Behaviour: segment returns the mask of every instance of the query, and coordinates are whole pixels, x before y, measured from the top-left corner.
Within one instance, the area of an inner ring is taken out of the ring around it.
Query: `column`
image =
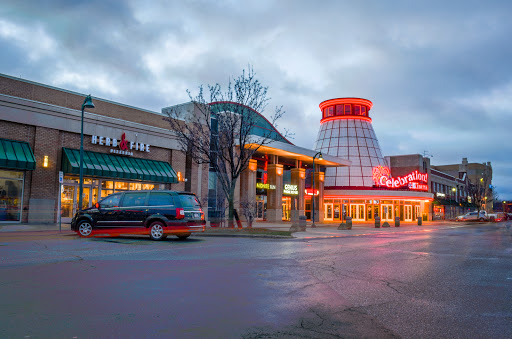
[[[266,215],[267,221],[272,222],[282,222],[282,204],[283,182],[283,165],[275,164],[269,164],[267,168],[267,181],[269,185],[269,189],[267,191],[267,208]]]
[[[298,226],[299,216],[304,216],[305,214],[304,207],[305,209],[305,179],[306,173],[305,169],[301,168],[292,168],[291,171],[291,185],[297,185],[298,195],[292,197],[292,205],[291,216],[292,226]]]
[[[317,191],[320,193],[317,195],[313,195],[312,199],[315,199],[314,206],[315,204],[315,222],[323,222],[324,218],[324,208],[323,204],[324,198],[324,180],[325,174],[322,172],[315,172],[314,175],[315,187],[315,191]]]
[[[249,166],[241,173],[239,183],[239,192],[240,202],[246,202],[254,204],[256,203],[256,181],[257,161],[250,159],[249,162]],[[239,211],[240,218],[243,218],[243,211]]]

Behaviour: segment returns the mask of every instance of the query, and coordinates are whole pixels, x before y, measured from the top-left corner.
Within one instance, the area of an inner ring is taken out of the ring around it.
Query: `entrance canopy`
[[[258,154],[262,154],[275,155],[281,158],[300,161],[305,164],[313,164],[313,157],[318,151],[308,149],[290,144],[275,141],[270,144],[261,146],[257,144],[247,144],[246,148],[255,148],[259,146],[257,153]],[[331,167],[350,166],[351,162],[349,160],[343,159],[330,155],[322,153],[323,160],[315,159],[315,165],[326,167]]]
[[[24,170],[34,170],[36,166],[35,158],[33,153],[29,144],[25,142],[9,140],[5,139],[0,139],[0,167],[13,169]]]
[[[177,174],[169,163],[160,161],[151,160],[113,155],[89,151],[84,151],[83,162],[84,175],[112,178],[122,178],[127,179],[166,183],[178,183]],[[80,174],[80,169],[79,165],[80,157],[80,150],[63,148],[62,167],[63,172],[67,174]]]

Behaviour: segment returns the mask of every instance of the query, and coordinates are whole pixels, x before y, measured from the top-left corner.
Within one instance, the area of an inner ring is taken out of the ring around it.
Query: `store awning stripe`
[[[120,178],[134,180],[169,183],[176,183],[178,182],[176,173],[170,164],[165,162],[145,159],[132,158],[89,151],[84,151],[84,175],[111,178]],[[62,169],[66,174],[79,174],[79,160],[80,154],[79,150],[63,148]]]
[[[36,166],[35,158],[31,148],[29,144],[25,142],[4,139],[0,139],[0,167],[13,169],[24,170],[34,170]]]

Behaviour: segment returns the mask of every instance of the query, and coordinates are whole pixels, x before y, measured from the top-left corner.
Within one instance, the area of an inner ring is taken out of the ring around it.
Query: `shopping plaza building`
[[[93,97],[94,108],[84,108],[84,192],[82,206],[78,206],[79,163],[83,94],[0,74],[0,223],[45,223],[68,222],[79,207],[87,208],[111,193],[125,190],[168,189],[193,192],[198,196],[211,221],[223,216],[224,206],[218,199],[220,193],[209,165],[198,165],[180,147],[176,135],[165,121],[169,109],[179,108],[196,115],[196,104],[189,103],[163,108],[161,112],[150,111]],[[372,122],[370,113],[373,103],[356,97],[326,100],[320,104],[318,136],[313,149],[296,146],[280,134],[259,112],[251,111],[258,116],[256,129],[271,130],[273,142],[259,148],[238,181],[235,206],[239,209],[239,201],[254,201],[257,205],[257,220],[275,222],[297,222],[300,216],[311,219],[314,213],[316,221],[338,223],[349,215],[356,222],[370,222],[378,215],[383,222],[398,219],[410,223],[419,218],[426,220],[447,218],[449,213],[459,213],[468,209],[465,187],[473,167],[479,171],[482,164],[468,164],[465,158],[462,163],[446,167],[430,165],[430,158],[418,155],[383,156]],[[483,165],[486,171],[492,170],[488,163]]]

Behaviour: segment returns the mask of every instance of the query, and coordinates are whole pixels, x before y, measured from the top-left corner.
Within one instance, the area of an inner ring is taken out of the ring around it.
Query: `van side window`
[[[121,196],[121,194],[114,194],[107,197],[100,202],[100,206],[103,208],[118,207]]]
[[[174,200],[171,194],[160,192],[150,192],[149,203],[148,201],[148,206],[170,206],[174,205]]]
[[[125,207],[140,206],[144,206],[147,194],[146,192],[137,192],[133,193],[125,193],[124,196],[122,203],[122,206]]]

